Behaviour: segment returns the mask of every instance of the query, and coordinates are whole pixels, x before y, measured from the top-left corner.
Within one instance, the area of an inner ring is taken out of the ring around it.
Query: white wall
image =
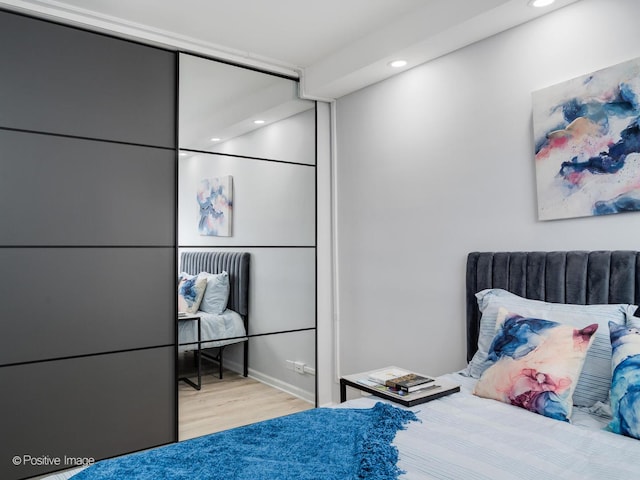
[[[533,149],[531,92],[620,62],[640,56],[640,2],[633,0],[584,0],[556,12],[413,69],[388,80],[337,100],[337,160],[338,228],[340,373],[344,374],[394,364],[436,375],[465,366],[464,280],[466,255],[473,250],[638,249],[640,213],[543,222],[537,220]]]

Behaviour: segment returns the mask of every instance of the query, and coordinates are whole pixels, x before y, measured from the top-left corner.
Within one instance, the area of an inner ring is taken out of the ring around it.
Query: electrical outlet
[[[304,369],[305,365],[303,362],[295,362],[294,365],[294,371],[298,373],[303,374],[305,373]]]

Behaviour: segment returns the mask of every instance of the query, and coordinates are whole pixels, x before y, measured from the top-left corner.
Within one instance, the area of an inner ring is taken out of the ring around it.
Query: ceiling
[[[22,12],[94,30],[111,32],[117,35],[164,47],[237,62],[270,71],[301,78],[301,90],[306,97],[317,99],[334,99],[384,79],[392,75],[565,6],[579,0],[558,0],[550,7],[536,8],[528,6],[529,0],[179,0],[0,0],[0,8]],[[387,64],[396,57],[408,60],[408,66],[394,70]]]

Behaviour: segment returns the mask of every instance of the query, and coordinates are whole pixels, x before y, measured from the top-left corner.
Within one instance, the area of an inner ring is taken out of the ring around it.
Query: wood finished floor
[[[178,382],[179,409],[179,441],[220,431],[314,408],[311,403],[250,378],[246,378],[234,372],[225,370],[221,381],[217,375],[217,366],[205,361],[203,368],[202,388],[199,392],[184,382]]]

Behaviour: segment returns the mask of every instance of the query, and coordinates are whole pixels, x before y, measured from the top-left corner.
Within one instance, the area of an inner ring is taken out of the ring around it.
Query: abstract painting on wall
[[[640,59],[635,59],[537,91],[533,93],[533,119],[538,206],[538,215],[540,220],[601,215],[640,210]]]
[[[232,216],[232,209],[233,205],[232,196],[232,176],[224,176],[215,178],[203,179],[198,186],[197,195],[197,199],[200,210],[199,223],[198,227],[200,235],[209,236],[231,236]]]

